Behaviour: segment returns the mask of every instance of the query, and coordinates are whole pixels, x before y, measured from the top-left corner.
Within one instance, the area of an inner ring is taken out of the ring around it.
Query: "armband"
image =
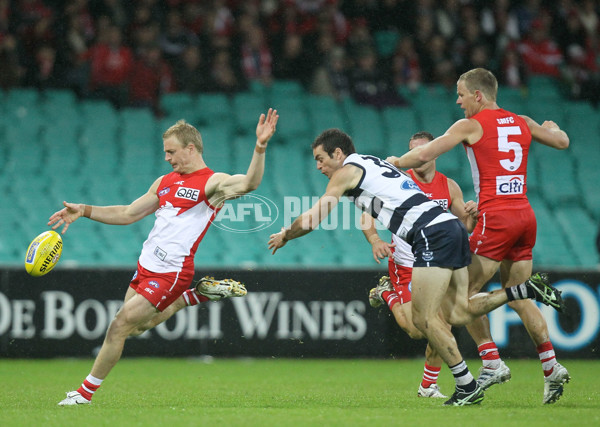
[[[257,142],[255,148],[255,152],[259,153],[257,154],[262,154],[266,152],[266,150],[267,144],[259,144],[257,140]]]

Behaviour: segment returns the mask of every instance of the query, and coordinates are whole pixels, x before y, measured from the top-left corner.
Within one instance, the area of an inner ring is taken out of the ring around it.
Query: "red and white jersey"
[[[502,109],[486,109],[471,117],[480,123],[483,129],[482,139],[471,145],[464,143],[471,168],[475,190],[478,200],[478,209],[482,212],[501,209],[519,209],[528,203],[526,196],[527,164],[528,155],[532,139],[530,130],[524,119],[517,115]]]
[[[172,172],[163,177],[157,189],[157,194],[160,200],[160,208],[155,212],[156,219],[153,227],[147,239],[144,243],[139,260],[140,264],[147,270],[158,273],[179,272],[183,270],[194,269],[194,256],[199,244],[219,210],[209,204],[205,194],[206,181],[215,173],[206,167],[195,172],[182,175],[178,173]]]
[[[412,169],[407,171],[414,181],[425,194],[430,199],[437,203],[446,210],[448,210],[452,202],[448,185],[448,178],[437,170],[431,183],[424,183],[416,179],[415,175]],[[411,246],[403,240],[398,237],[392,233],[392,243],[397,244],[393,249],[393,257],[389,260],[398,265],[408,267],[412,267],[414,261]]]

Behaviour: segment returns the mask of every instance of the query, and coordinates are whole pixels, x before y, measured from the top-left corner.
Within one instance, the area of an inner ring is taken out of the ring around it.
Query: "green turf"
[[[508,360],[514,378],[509,383],[492,387],[481,405],[472,407],[442,407],[442,400],[417,398],[416,392],[422,373],[422,360],[308,360],[278,359],[256,360],[215,360],[211,363],[188,359],[125,359],[121,360],[88,406],[58,407],[57,402],[65,397],[65,392],[77,388],[91,367],[92,360],[0,360],[0,426],[110,426],[114,427],[138,425],[193,426],[388,426],[392,425],[467,426],[525,426],[600,425],[600,410],[599,361],[563,361],[572,377],[561,400],[553,405],[542,405],[543,379],[538,361]],[[450,393],[453,388],[453,380],[447,368],[443,368],[439,383],[443,392]],[[470,361],[471,369],[475,374],[481,362]]]

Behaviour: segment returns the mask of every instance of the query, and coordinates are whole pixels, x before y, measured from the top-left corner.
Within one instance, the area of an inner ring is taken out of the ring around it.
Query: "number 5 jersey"
[[[530,130],[524,119],[517,115],[502,109],[485,109],[471,118],[479,122],[483,129],[483,138],[471,145],[464,143],[471,168],[475,190],[478,200],[478,210],[483,211],[502,209],[519,209],[528,204],[526,196],[527,161],[532,138]]]

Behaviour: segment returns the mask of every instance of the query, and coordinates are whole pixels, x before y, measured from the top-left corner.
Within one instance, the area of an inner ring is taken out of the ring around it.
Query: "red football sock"
[[[545,376],[549,376],[553,371],[554,366],[557,363],[553,346],[550,341],[538,345],[537,349],[544,373]]]
[[[93,377],[90,373],[86,378],[82,384],[77,390],[81,396],[88,400],[92,399],[93,395],[100,386],[103,380]]]
[[[185,301],[187,306],[193,306],[203,302],[209,301],[209,298],[206,297],[202,295],[197,294],[194,289],[187,289],[182,295]]]
[[[484,367],[492,369],[495,369],[499,367],[501,358],[500,358],[498,350],[496,345],[493,341],[491,342],[487,342],[478,346],[478,351],[482,361]]]
[[[428,388],[432,384],[436,384],[442,366],[436,367],[430,366],[425,362],[423,376],[421,384],[423,388]]]
[[[382,298],[387,304],[390,309],[391,310],[395,304],[399,303],[400,301],[398,294],[394,291],[385,291],[381,294]]]

